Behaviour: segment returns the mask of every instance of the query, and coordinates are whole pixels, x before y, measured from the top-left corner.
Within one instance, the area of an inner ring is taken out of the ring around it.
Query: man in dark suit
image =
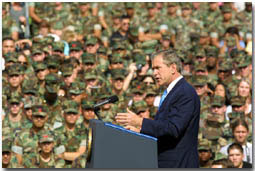
[[[187,83],[181,74],[180,75],[182,66],[179,58],[176,54],[174,50],[163,50],[165,51],[160,51],[152,55],[152,67],[154,76],[158,84],[166,88],[161,98],[159,108],[154,120],[141,118],[127,108],[128,113],[118,113],[116,117],[116,121],[121,124],[127,129],[146,134],[158,138],[158,164],[159,168],[199,168],[199,163],[197,147],[198,141],[198,134],[200,114],[200,100],[193,87]]]

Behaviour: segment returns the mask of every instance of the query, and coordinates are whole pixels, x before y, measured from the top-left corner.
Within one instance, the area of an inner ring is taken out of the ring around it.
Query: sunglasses
[[[38,115],[34,115],[33,118],[38,119],[40,119],[42,120],[46,117],[44,116]]]

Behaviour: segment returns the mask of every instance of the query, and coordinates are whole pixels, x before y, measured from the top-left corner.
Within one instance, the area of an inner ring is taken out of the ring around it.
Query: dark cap
[[[48,111],[45,105],[34,105],[32,108],[32,115],[35,116],[46,116],[48,112]]]
[[[75,50],[82,50],[82,46],[81,42],[77,41],[73,41],[69,43],[70,51]]]
[[[235,96],[233,97],[232,97],[230,102],[231,104],[231,106],[241,106],[245,105],[245,98],[240,96]]]
[[[223,97],[216,95],[212,97],[211,104],[213,107],[216,106],[220,107],[224,105],[225,103],[225,99]]]
[[[64,100],[63,106],[64,112],[67,113],[78,113],[79,108],[79,104],[75,101],[71,100],[66,100],[65,102]]]
[[[88,99],[82,99],[81,104],[82,108],[85,109],[93,109],[94,107],[94,103]]]
[[[39,141],[40,143],[47,142],[54,142],[54,137],[52,132],[48,130],[42,130],[44,131],[40,133],[39,137]]]

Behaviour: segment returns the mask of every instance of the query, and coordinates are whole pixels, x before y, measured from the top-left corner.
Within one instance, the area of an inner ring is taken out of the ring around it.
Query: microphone
[[[113,96],[112,96],[101,102],[94,105],[94,109],[95,109],[105,104],[109,103],[113,103],[119,100],[118,98],[119,97],[115,95]]]

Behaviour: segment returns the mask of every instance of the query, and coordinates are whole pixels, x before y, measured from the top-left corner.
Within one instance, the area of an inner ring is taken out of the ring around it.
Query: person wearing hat
[[[42,131],[51,129],[50,125],[46,124],[48,117],[49,110],[48,112],[47,108],[48,107],[42,104],[37,104],[32,107],[32,123],[33,123],[31,128],[26,128],[17,133],[16,137],[15,137],[12,149],[16,156],[18,160],[19,164],[22,164],[22,160],[26,158],[29,154],[36,153],[36,150],[38,146],[38,137],[41,132]]]
[[[3,139],[2,144],[2,168],[23,168],[23,166],[19,164],[18,165],[17,158],[16,159],[15,155],[12,151],[12,139],[8,138],[4,138],[6,139]]]
[[[202,62],[200,63],[196,63],[194,67],[195,70],[194,75],[199,76],[199,75],[208,76],[207,65],[206,67],[206,62]]]
[[[149,86],[147,90],[146,88],[146,94],[144,100],[146,102],[149,109],[150,117],[151,118],[153,119],[155,117],[158,107],[159,106],[156,106],[155,102],[158,97],[157,98],[157,93],[154,87],[152,86],[150,86],[150,88]]]
[[[28,155],[28,157],[24,159],[23,164],[25,168],[64,168],[65,164],[65,161],[57,156],[54,152],[54,148],[56,144],[56,140],[52,131],[46,130],[44,132],[43,130],[39,136],[38,145],[38,152],[35,154]]]
[[[39,87],[39,94],[43,95],[43,94],[45,90],[44,91],[45,83],[45,79],[46,75],[50,74],[49,73],[49,69],[48,69],[46,64],[43,62],[36,62],[32,65],[34,66],[35,74],[37,78]]]
[[[25,123],[26,118],[23,113],[22,108],[21,95],[16,92],[14,92],[10,95],[10,99],[8,100],[9,104],[8,103],[9,109],[6,114],[7,114],[2,122],[2,124],[3,128],[7,127],[11,129],[12,131],[12,136],[15,137],[15,133],[18,131],[19,131],[26,126]]]
[[[116,53],[112,54],[112,56],[110,57],[110,61],[109,70],[116,69],[123,69],[124,67],[124,63],[121,55],[117,53]]]
[[[69,55],[70,57],[74,57],[81,61],[81,57],[83,53],[82,43],[78,41],[73,41],[69,43],[70,50]]]
[[[74,82],[72,82],[70,86],[69,93],[68,91],[69,96],[68,97],[72,98],[70,99],[76,101],[77,103],[81,103],[81,99],[84,97],[85,83],[76,81]]]
[[[251,80],[250,78],[252,78],[252,62],[251,57],[250,59],[247,55],[245,58],[241,60],[237,67],[240,69],[240,76],[243,78],[247,78]]]
[[[210,168],[213,161],[212,158],[213,153],[212,155],[211,142],[209,140],[205,139],[201,139],[201,141],[200,139],[198,145],[199,161],[199,167],[202,168]]]
[[[8,83],[6,87],[3,87],[3,94],[11,92],[17,91],[21,93],[21,86],[24,79],[24,77],[22,69],[20,64],[17,63],[12,65],[7,68],[6,68],[8,76],[7,75],[7,79]]]
[[[98,64],[97,63],[97,55],[95,54],[88,53],[84,53],[82,56],[82,65],[85,73],[86,72],[87,72],[97,68]]]
[[[232,82],[232,75],[230,71],[231,71],[232,64],[226,61],[222,61],[218,63],[218,70],[217,74],[218,78],[218,82],[220,82],[224,84],[225,85]]]
[[[218,61],[218,54],[216,50],[215,48],[215,50],[207,48],[206,51],[206,59],[208,74],[209,75],[213,76],[214,74],[216,77],[217,73],[217,70],[216,65]]]
[[[95,119],[97,118],[94,111],[94,105],[95,105],[93,101],[92,100],[87,98],[83,98],[81,102],[82,111],[83,121],[82,125],[88,130],[89,126],[89,120],[91,119]]]
[[[32,50],[31,57],[34,62],[40,62],[44,61],[45,57],[45,55],[43,51],[38,47],[34,47]]]
[[[46,61],[47,63],[47,67],[50,73],[58,73],[60,66],[59,68],[60,61],[60,57],[55,55],[51,56],[48,56]]]
[[[130,109],[136,113],[138,115],[143,118],[147,118],[150,119],[150,114],[147,104],[144,100],[139,100],[141,101],[137,101],[133,103],[132,104],[130,108]]]
[[[96,54],[97,51],[99,47],[99,43],[97,38],[93,36],[89,37],[88,36],[85,42],[85,52],[87,53]]]
[[[86,150],[86,139],[87,135],[86,130],[80,129],[77,123],[77,119],[78,120],[80,116],[79,109],[79,104],[76,102],[72,100],[66,100],[63,102],[63,106],[64,114],[63,113],[64,119],[63,124],[59,127],[54,129],[54,131],[56,135],[56,137],[60,139],[62,147],[65,149],[64,153],[60,153],[59,157],[65,160],[65,168],[71,168],[72,161],[73,161],[78,157],[83,154]]]
[[[52,55],[58,55],[63,59],[65,56],[65,52],[64,54],[65,48],[65,46],[68,46],[64,42],[60,41],[56,41],[58,42],[54,42],[52,46]]]
[[[60,79],[58,75],[53,73],[49,73],[45,78],[45,91],[42,97],[49,111],[49,117],[47,121],[48,124],[52,124],[56,121],[60,121],[60,123],[63,119],[62,115],[61,117],[61,112],[62,108],[61,101],[60,97],[58,95],[60,88]]]

